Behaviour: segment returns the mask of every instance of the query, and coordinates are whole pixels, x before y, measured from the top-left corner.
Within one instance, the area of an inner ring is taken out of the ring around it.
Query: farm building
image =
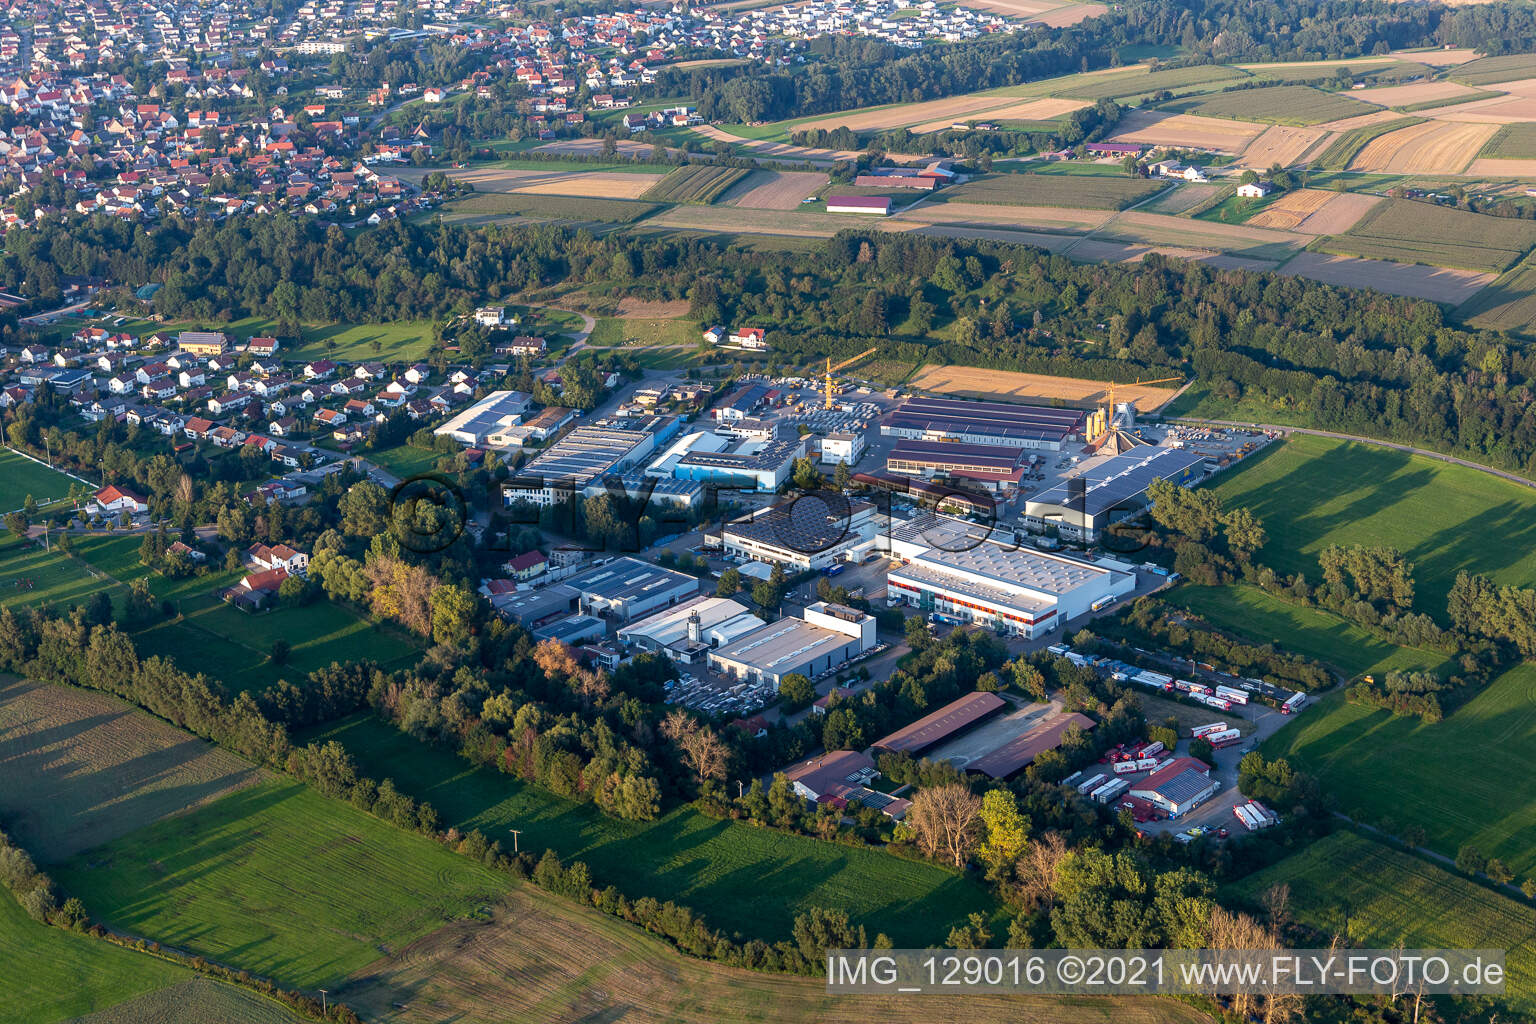
[[[1200,805],[1220,788],[1220,782],[1210,778],[1209,766],[1194,758],[1179,758],[1143,780],[1130,790],[1130,795],[1149,801],[1174,816],[1179,816]]]
[[[1261,180],[1239,185],[1236,193],[1238,197],[1251,199],[1262,198],[1270,194],[1273,190],[1273,186],[1268,182]]]
[[[1084,147],[1086,152],[1096,157],[1121,157],[1130,156],[1139,157],[1146,147],[1138,144],[1124,143],[1089,143]]]
[[[1041,533],[1053,526],[1064,536],[1093,543],[1111,523],[1145,508],[1147,488],[1157,479],[1168,479],[1178,483],[1187,483],[1203,478],[1205,457],[1185,448],[1139,446],[1128,453],[1112,457],[1055,486],[1030,497],[1025,501],[1024,522],[1029,529]]]
[[[938,476],[969,481],[991,490],[1017,488],[1030,460],[1023,448],[943,442],[919,441],[903,439],[896,444],[887,457],[886,470],[893,474],[913,476],[929,479]]]
[[[786,675],[798,673],[813,679],[858,657],[875,645],[875,621],[871,615],[841,605],[817,602],[806,607],[803,618],[788,617],[749,632],[709,653],[708,663],[712,671],[743,682],[771,684],[776,690]]]
[[[618,638],[622,643],[639,647],[647,651],[664,654],[676,661],[687,664],[703,661],[709,651],[734,641],[766,624],[740,602],[727,598],[701,596],[620,628]]]
[[[804,571],[826,568],[858,549],[868,549],[876,535],[875,507],[872,503],[811,494],[776,504],[726,524],[722,530],[722,545],[726,555],[784,564],[787,569]]]
[[[890,214],[891,200],[887,197],[859,196],[830,196],[827,200],[827,213],[846,213],[884,216]]]
[[[1082,438],[1089,427],[1090,410],[1067,408],[1050,408],[995,402],[980,402],[955,399],[914,397],[884,418],[880,428],[882,435],[914,440],[960,442],[968,444],[1058,450],[1069,440]]]
[[[888,539],[892,555],[907,561],[887,571],[888,601],[898,602],[963,623],[979,623],[1005,634],[1033,638],[1061,626],[1098,605],[1135,590],[1135,571],[1119,563],[1103,565],[995,541],[990,528],[943,516],[929,515],[906,521],[892,519]]]
[[[1010,705],[995,693],[973,691],[904,727],[874,742],[873,748],[881,752],[908,753],[914,757],[959,733],[976,725]]]
[[[695,577],[663,568],[631,557],[622,557],[571,576],[565,584],[579,593],[579,608],[583,613],[609,617],[624,622],[671,606],[698,594],[699,580]]]

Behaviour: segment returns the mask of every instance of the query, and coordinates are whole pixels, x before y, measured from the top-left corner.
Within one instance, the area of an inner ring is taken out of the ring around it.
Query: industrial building
[[[606,635],[607,623],[602,619],[588,615],[574,615],[555,620],[532,631],[533,637],[537,640],[554,639],[571,646],[575,646],[589,641],[600,640]]]
[[[1066,731],[1074,727],[1086,732],[1094,728],[1097,723],[1082,713],[1073,712],[1051,718],[1047,723],[1013,739],[965,765],[965,769],[1000,780],[1009,778],[1034,761],[1041,753],[1059,747]]]
[[[777,689],[785,675],[799,673],[813,679],[862,655],[875,646],[875,622],[872,616],[848,607],[824,602],[806,606],[804,618],[785,618],[752,631],[709,653],[708,664],[714,672],[748,683],[767,683]]]
[[[712,453],[727,450],[738,439],[725,434],[713,431],[696,431],[678,436],[644,468],[645,475],[661,478],[673,477],[680,461],[687,455],[694,452]]]
[[[727,598],[701,596],[621,628],[618,632],[620,642],[656,653],[662,653],[682,664],[692,664],[704,661],[709,651],[730,643],[766,624],[740,602]]]
[[[433,431],[434,435],[450,437],[468,447],[490,446],[490,436],[520,424],[533,403],[532,396],[524,392],[502,390],[492,392],[457,414]]]
[[[619,475],[651,453],[658,435],[642,431],[588,425],[575,428],[531,461],[503,485],[503,500],[508,506],[521,501],[543,506],[559,503],[589,493],[601,493],[605,476]]]
[[[896,444],[887,457],[886,469],[889,473],[931,479],[939,476],[962,481],[994,491],[1017,489],[1033,457],[1024,448],[935,441],[920,441],[903,439]]]
[[[1128,453],[1111,457],[1085,470],[1079,475],[1030,497],[1025,501],[1024,520],[1027,529],[1042,533],[1052,528],[1065,537],[1091,543],[1112,523],[1142,510],[1147,504],[1146,491],[1155,479],[1168,479],[1180,484],[1200,480],[1205,474],[1206,457],[1183,447],[1138,446]]]
[[[656,478],[631,469],[620,476],[607,476],[594,483],[583,492],[589,496],[598,493],[622,494],[631,500],[643,502],[646,506],[661,505],[683,510],[689,510],[699,506],[703,499],[705,489],[703,485],[695,481],[670,478]]]
[[[1130,791],[1130,795],[1153,803],[1174,817],[1178,817],[1200,805],[1220,788],[1220,783],[1210,777],[1210,768],[1199,760],[1192,758],[1178,758],[1135,785]]]
[[[784,773],[795,793],[804,799],[841,808],[851,803],[858,803],[881,811],[895,820],[900,820],[911,806],[910,801],[881,793],[867,785],[880,775],[868,754],[850,750],[829,752],[785,769]]]
[[[867,448],[863,434],[855,432],[832,432],[822,439],[820,445],[820,462],[825,465],[834,465],[839,463],[854,466]]]
[[[683,455],[676,464],[674,475],[682,479],[700,481],[718,486],[753,491],[775,491],[792,476],[794,461],[805,454],[804,441],[744,441],[732,450],[710,452],[694,450]]]
[[[884,418],[881,424],[881,435],[923,441],[949,441],[969,444],[1059,450],[1065,442],[1092,436],[1097,421],[1102,421],[1102,413],[1095,410],[1038,407],[995,402],[982,402],[943,398],[913,397]]]
[[[717,421],[726,422],[742,419],[752,414],[776,397],[778,392],[765,384],[757,383],[748,383],[742,385],[720,402],[711,412],[711,417]]]
[[[877,531],[874,504],[865,501],[817,492],[788,499],[724,525],[721,536],[724,552],[729,556],[783,564],[789,569],[808,570],[825,568],[872,547]]]
[[[892,520],[887,538],[892,556],[907,560],[887,573],[888,598],[962,623],[979,623],[1005,634],[1034,638],[1135,589],[1135,569],[1122,563],[1094,563],[997,541],[988,528],[948,517],[931,515],[908,521]]]
[[[576,607],[580,596],[578,591],[561,582],[540,588],[511,591],[489,595],[489,600],[496,613],[507,620],[529,628],[542,624],[554,618],[568,616]]]
[[[697,595],[700,581],[695,577],[663,568],[631,557],[622,557],[580,572],[566,579],[566,585],[579,593],[579,609],[584,613],[626,622],[676,604]]]
[[[1009,706],[1006,701],[995,693],[975,691],[963,696],[916,721],[876,741],[872,746],[879,751],[893,753],[907,753],[915,757],[964,730],[971,728]]]

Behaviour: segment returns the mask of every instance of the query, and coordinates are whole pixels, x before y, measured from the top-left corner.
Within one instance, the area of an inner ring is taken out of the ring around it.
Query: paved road
[[[1284,434],[1302,434],[1363,443],[1388,448],[1470,468],[1536,490],[1536,482],[1514,474],[1439,452],[1363,436],[1285,425],[1219,420],[1191,417],[1172,417],[1172,421],[1191,424],[1269,430]]]

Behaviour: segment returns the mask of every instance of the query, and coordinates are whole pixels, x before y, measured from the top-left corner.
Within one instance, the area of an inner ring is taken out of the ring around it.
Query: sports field
[[[302,987],[328,986],[377,957],[379,946],[397,947],[493,902],[510,886],[507,879],[433,843],[291,782],[269,782],[235,793],[185,815],[167,819],[85,853],[53,870],[62,888],[80,897],[95,916],[115,926]]]
[[[1322,245],[1325,251],[1351,256],[1459,268],[1484,272],[1501,272],[1526,254],[1536,242],[1536,223],[1469,212],[1410,200],[1386,200],[1369,211],[1346,233],[1329,239]]]
[[[1266,756],[1288,758],[1293,765],[1318,777],[1323,790],[1335,796],[1340,810],[1370,825],[1383,825],[1396,834],[1411,824],[1424,827],[1430,848],[1452,857],[1462,844],[1471,843],[1486,856],[1502,858],[1519,877],[1536,874],[1536,778],[1527,768],[1536,754],[1536,665],[1519,663],[1440,723],[1427,724],[1417,718],[1346,703],[1342,691],[1331,694],[1262,744]]]
[[[9,1024],[48,1024],[101,1010],[190,977],[191,972],[150,956],[114,946],[86,936],[39,924],[29,918],[8,891],[0,891],[0,1019]]]
[[[1469,468],[1375,446],[1296,434],[1223,476],[1215,488],[1227,507],[1246,505],[1264,522],[1269,538],[1256,560],[1286,574],[1302,571],[1314,582],[1318,581],[1317,553],[1331,544],[1392,545],[1416,565],[1417,608],[1444,622],[1446,596],[1458,570],[1487,574],[1502,583],[1536,586],[1536,491]]]
[[[1123,208],[1167,188],[1166,184],[1133,177],[1115,177],[1048,175],[1021,173],[996,173],[983,175],[959,185],[946,189],[932,197],[932,202],[1061,207],[1114,210]]]
[[[1331,665],[1350,678],[1361,674],[1437,669],[1447,659],[1443,653],[1396,646],[1330,613],[1285,602],[1254,586],[1235,585],[1215,587],[1183,586],[1168,594],[1168,601],[1199,615],[1214,626],[1248,637],[1258,643],[1273,643],[1277,648]]]
[[[605,817],[590,804],[576,804],[494,772],[474,769],[451,752],[424,745],[369,715],[349,718],[311,740],[339,739],[366,774],[393,778],[402,791],[432,803],[446,823],[508,842],[510,826],[522,830],[520,842],[525,849],[555,848],[563,857],[587,861],[598,885],[612,883],[628,895],[678,900],[700,912],[713,926],[771,940],[789,935],[795,915],[814,905],[843,909],[873,934],[884,931],[899,946],[941,941],[950,926],[975,909],[991,913],[992,901],[980,886],[937,866],[905,860],[874,849],[833,844],[735,822],[714,820],[684,806],[651,823],[628,823]]]
[[[259,773],[247,762],[105,694],[0,676],[0,778],[0,819],[14,840],[42,863],[56,861],[121,836],[168,815],[177,813],[258,781]]]
[[[297,1016],[277,1001],[250,990],[204,977],[193,977],[184,982],[148,993],[111,1008],[74,1021],[69,1024],[301,1024],[307,1019]]]
[[[7,448],[0,448],[0,515],[21,509],[28,494],[41,506],[52,500],[66,498],[72,484],[78,484],[73,479],[42,464],[34,461]]]
[[[85,565],[54,547],[51,551],[45,551],[42,546],[16,538],[6,533],[0,533],[0,606],[9,607],[33,606],[46,602],[61,608],[82,605],[93,593],[106,587],[118,594],[127,593],[112,581],[93,576]]]
[[[1297,920],[1328,935],[1343,934],[1347,925],[1352,944],[1366,948],[1501,948],[1507,951],[1510,1002],[1525,1009],[1536,1005],[1536,910],[1462,878],[1422,858],[1349,831],[1339,831],[1233,885],[1232,892],[1255,902],[1276,883],[1290,886],[1290,910]]]

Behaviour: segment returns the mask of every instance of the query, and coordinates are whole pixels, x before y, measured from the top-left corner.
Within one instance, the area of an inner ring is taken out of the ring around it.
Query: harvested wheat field
[[[1480,94],[1480,90],[1454,82],[1444,81],[1434,81],[1356,90],[1349,93],[1350,97],[1386,107],[1406,106],[1440,100],[1449,101]]]
[[[874,131],[906,127],[933,122],[944,127],[975,112],[998,107],[1007,102],[1007,98],[994,95],[953,96],[945,99],[842,112],[812,121],[798,123],[794,126],[796,131],[818,129],[830,130],[845,126],[854,131]]]
[[[1340,193],[1332,195],[1331,200],[1298,224],[1295,230],[1302,233],[1320,235],[1342,234],[1355,226],[1363,216],[1385,199],[1380,196],[1358,193]]]
[[[261,774],[245,761],[107,695],[0,676],[0,818],[19,844],[43,862],[54,862],[122,836],[158,820],[257,782]]]
[[[542,181],[524,185],[511,190],[521,194],[538,194],[617,199],[637,199],[666,175],[660,174],[591,172],[561,175],[553,180]]]
[[[1330,132],[1346,132],[1358,128],[1367,127],[1392,121],[1402,119],[1404,115],[1394,111],[1382,110],[1355,116],[1321,124],[1314,127],[1326,130]]]
[[[938,394],[983,399],[1029,403],[1060,401],[1088,406],[1100,403],[1107,398],[1106,381],[986,369],[954,365],[924,367],[910,382],[913,388]],[[1116,384],[1116,398],[1135,401],[1140,411],[1149,412],[1161,407],[1178,394],[1177,389]]]
[[[1286,230],[1293,230],[1306,218],[1318,211],[1339,194],[1315,189],[1304,189],[1287,193],[1267,206],[1261,211],[1243,222],[1251,226]]]
[[[838,160],[856,159],[860,154],[856,151],[821,149],[767,141],[746,139],[732,134],[712,125],[699,125],[689,130],[712,141],[720,141],[749,150],[755,155],[771,158],[794,159],[817,162],[832,163]],[[886,154],[893,160],[901,160],[902,154]]]
[[[1064,98],[1040,98],[993,108],[985,108],[974,111],[966,117],[956,118],[942,118],[917,125],[911,129],[917,133],[933,132],[947,130],[955,121],[984,120],[991,122],[1012,121],[1043,121],[1058,117],[1090,105],[1089,101]]]
[[[1415,62],[1438,67],[1445,67],[1459,65],[1477,59],[1479,55],[1475,50],[1468,48],[1446,49],[1416,51],[1412,50],[1392,51],[1391,55],[1401,57]]]
[[[1332,192],[1314,189],[1304,189],[1286,195],[1246,221],[1246,225],[1320,235],[1340,234],[1350,229],[1364,214],[1381,201],[1382,197],[1364,194]]]
[[[753,172],[722,195],[718,204],[752,209],[795,210],[799,208],[802,200],[815,194],[829,182],[828,174],[820,172],[787,172],[758,170]]]
[[[1536,177],[1536,159],[1482,158],[1477,158],[1467,169],[1467,174],[1491,177]]]
[[[495,193],[507,193],[528,184],[549,180],[557,176],[558,172],[535,170],[486,167],[482,168],[444,172],[453,180],[463,182],[473,187],[476,192]],[[420,177],[424,178],[429,172],[420,172]],[[400,173],[401,177],[411,177],[405,173]]]
[[[1266,170],[1276,164],[1287,167],[1300,163],[1329,133],[1317,127],[1303,127],[1275,125],[1265,131],[1246,148],[1236,166]]]
[[[1446,122],[1501,125],[1536,121],[1536,97],[1528,95],[1508,95],[1473,101],[1440,110],[1427,111],[1424,115]]]
[[[1172,114],[1138,109],[1130,111],[1119,122],[1119,130],[1112,137],[1112,141],[1208,150],[1235,154],[1240,152],[1265,131],[1267,126],[1255,123],[1194,115]]]
[[[894,215],[896,220],[930,224],[962,224],[1047,229],[1089,230],[1101,226],[1113,215],[1113,211],[1041,206],[1009,206],[958,202],[923,206]]]
[[[1194,248],[1239,255],[1258,260],[1285,260],[1312,241],[1311,237],[1295,233],[1254,227],[1247,224],[1233,224],[1168,216],[1138,211],[1122,212],[1100,229],[1100,236],[1150,245]]]
[[[788,1024],[863,1024],[875,1020],[900,1024],[962,1019],[982,1024],[1190,1024],[1209,1019],[1195,1009],[1170,1000],[1142,997],[1058,998],[1008,995],[881,997],[827,995],[825,980],[753,972],[685,958],[655,937],[604,914],[521,887],[492,909],[489,920],[459,920],[384,956],[352,976],[332,997],[356,1009],[364,1019],[389,1024],[440,1021],[563,1024],[622,1021],[626,1024],[716,1024],[720,1022],[773,1021]]]
[[[1390,132],[1370,141],[1349,164],[1350,170],[1407,173],[1461,173],[1497,130],[1497,126],[1489,124],[1428,121]]]
[[[1425,299],[1451,305],[1459,305],[1497,278],[1495,274],[1398,263],[1309,252],[1302,252],[1282,266],[1280,272],[1339,286],[1373,289],[1391,294]]]

